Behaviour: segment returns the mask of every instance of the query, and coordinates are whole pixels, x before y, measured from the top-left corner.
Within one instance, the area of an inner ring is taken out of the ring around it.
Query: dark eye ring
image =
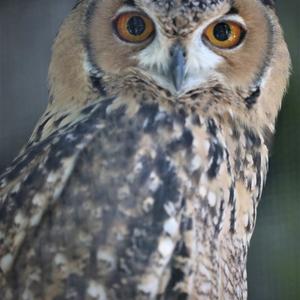
[[[152,37],[155,32],[155,27],[153,21],[146,15],[142,13],[136,12],[127,12],[119,15],[114,21],[114,25],[115,31],[118,37],[122,40],[131,43],[142,43],[146,41]]]
[[[243,40],[246,34],[246,31],[242,25],[236,22],[232,21],[228,21],[224,20],[225,21],[218,21],[211,24],[205,29],[204,34],[205,39],[209,41],[213,46],[224,49],[231,49],[237,47]]]

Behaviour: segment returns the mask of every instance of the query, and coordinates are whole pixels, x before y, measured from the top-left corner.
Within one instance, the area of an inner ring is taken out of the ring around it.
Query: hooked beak
[[[175,87],[176,91],[180,91],[182,87],[184,79],[185,73],[186,64],[185,51],[181,44],[180,43],[176,43],[171,49],[170,54],[171,58],[170,69],[170,73],[173,83]]]

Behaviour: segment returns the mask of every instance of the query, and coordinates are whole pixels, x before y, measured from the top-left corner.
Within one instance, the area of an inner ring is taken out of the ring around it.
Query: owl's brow
[[[233,5],[225,15],[234,15],[239,14],[239,10],[235,7]]]
[[[126,5],[135,7],[136,5],[135,1],[133,0],[124,0],[124,4]]]

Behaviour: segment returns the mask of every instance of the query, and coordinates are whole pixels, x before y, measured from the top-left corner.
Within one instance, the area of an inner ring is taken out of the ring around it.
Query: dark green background
[[[249,295],[251,300],[300,300],[300,294],[300,0],[277,0],[277,10],[280,17],[292,58],[293,68],[289,89],[284,101],[282,111],[278,120],[276,137],[274,142],[270,165],[270,170],[262,201],[259,207],[257,224],[251,244],[248,261]]]
[[[274,144],[267,184],[259,208],[257,226],[251,244],[248,266],[249,288],[249,300],[300,300],[300,136],[299,132],[300,126],[300,60],[300,0],[277,0],[277,7],[293,59],[293,72],[288,93],[284,101],[283,108],[278,121],[278,129]],[[61,22],[73,5],[75,0],[0,0],[0,171],[8,164],[25,142],[38,118],[44,109],[47,101],[47,69],[49,61],[51,44]]]

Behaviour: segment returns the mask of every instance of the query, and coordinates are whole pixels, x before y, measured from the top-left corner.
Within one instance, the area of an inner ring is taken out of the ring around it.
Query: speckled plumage
[[[141,49],[129,49],[136,55],[127,61],[126,46],[122,45],[112,53],[110,46],[118,42],[108,37],[110,28],[103,25],[124,3],[120,1],[83,1],[79,2],[63,26],[56,40],[50,71],[50,102],[28,144],[0,179],[0,288],[2,299],[96,299],[100,300],[129,299],[188,299],[247,299],[246,267],[247,251],[255,223],[257,205],[260,198],[267,171],[270,141],[288,75],[289,56],[273,9],[259,1],[242,0],[236,1],[152,1],[148,0],[124,1],[127,5],[146,9],[151,16],[151,8],[165,37],[172,40],[187,39],[203,21],[226,13],[234,7],[249,24],[249,39],[239,55],[242,60],[247,47],[251,49],[251,34],[266,37],[256,60],[248,56],[243,69],[233,57],[227,57],[212,74],[209,68],[205,80],[181,93],[176,93],[156,77],[158,68],[141,64],[138,54]],[[261,12],[261,16],[251,24],[251,13]],[[254,27],[261,19],[265,22],[259,30]],[[106,36],[107,43],[103,49],[102,36]]]

